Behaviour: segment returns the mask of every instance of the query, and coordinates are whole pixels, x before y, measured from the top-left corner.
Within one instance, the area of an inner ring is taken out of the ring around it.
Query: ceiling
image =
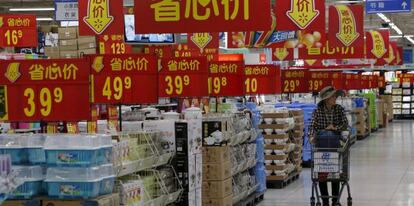
[[[7,12],[9,8],[14,7],[54,7],[53,0],[0,0],[0,13]],[[414,35],[414,12],[409,13],[387,14],[384,14],[400,28],[405,35]],[[364,21],[366,30],[371,29],[375,29],[382,28],[383,21],[378,15],[374,14],[365,15],[365,19]],[[52,17],[54,16],[53,12],[43,11],[35,13],[38,17]],[[407,46],[410,43],[404,38],[397,38],[399,45]],[[340,3],[347,1],[326,0],[327,4]],[[395,31],[391,29],[391,36],[398,35]],[[124,0],[126,4],[132,0]],[[354,2],[362,2],[362,0],[354,0]],[[411,5],[414,11],[414,1]],[[350,2],[351,0],[347,0]]]

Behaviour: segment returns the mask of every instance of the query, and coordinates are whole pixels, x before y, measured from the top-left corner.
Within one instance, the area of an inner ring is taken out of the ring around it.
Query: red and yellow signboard
[[[209,96],[208,89],[208,66],[206,58],[200,58],[167,58],[161,60],[161,69],[159,73],[159,97],[204,97]]]
[[[414,74],[412,73],[406,73],[402,74],[398,74],[397,78],[398,77],[400,83],[405,83],[409,82],[410,83],[414,83]]]
[[[91,56],[92,70],[91,81],[92,89],[92,103],[107,104],[116,104],[120,103],[125,104],[141,104],[158,103],[158,75],[157,77],[158,67],[156,57],[147,55],[134,55],[99,55]]]
[[[270,65],[245,65],[245,74],[244,83],[245,87],[244,90],[246,95],[265,94],[275,94],[281,92],[280,85],[280,69],[278,66]]]
[[[277,2],[275,6],[276,19],[277,21],[276,30],[281,31],[292,30],[325,31],[325,0],[282,0]]]
[[[333,73],[331,72],[324,72],[311,71],[309,74],[308,84],[309,88],[308,91],[311,92],[317,92],[321,91],[324,87],[328,86],[332,86],[333,80]]]
[[[233,31],[262,31],[269,30],[271,26],[270,1],[266,0],[236,0],[232,1],[228,0],[223,1],[215,0],[155,0],[149,1],[135,0],[134,4],[135,10],[135,27],[137,33],[184,33],[210,32]]]
[[[66,60],[32,60],[6,61],[0,62],[2,75],[0,75],[0,97],[3,101],[0,102],[0,118],[4,121],[72,121],[89,120],[91,116],[89,98],[89,67],[87,59],[68,59]]]
[[[347,59],[364,58],[364,47],[360,45],[344,46],[332,46],[331,42],[327,41],[320,47],[303,48],[299,49],[299,53],[298,58],[301,59]]]
[[[209,67],[209,92],[210,96],[219,96],[223,97],[228,96],[243,96],[244,94],[243,86],[244,72],[244,62],[240,61],[229,61],[225,62],[210,62]]]
[[[124,24],[123,5],[123,1],[115,0],[79,0],[78,4],[79,18],[79,35],[90,35],[113,34],[124,34]]]
[[[209,62],[210,61],[218,61],[219,45],[219,33],[189,33],[187,39],[189,49],[193,51],[193,52],[198,55],[195,56],[206,56]]]
[[[333,72],[332,75],[332,85],[335,89],[339,89],[343,90],[345,89],[344,74],[341,72]]]
[[[28,15],[0,14],[0,47],[37,47],[38,43],[37,32],[36,16],[32,15]]]
[[[99,53],[102,54],[130,54],[132,51],[132,46],[124,42],[124,35],[100,35],[98,39],[99,43]]]
[[[385,88],[386,87],[386,83],[385,78],[384,76],[378,76],[378,88]]]
[[[361,75],[359,74],[343,74],[343,75],[345,78],[345,84],[344,89],[349,90],[355,90],[362,89],[361,86]]]
[[[396,56],[396,60],[395,65],[403,65],[403,49],[404,48],[400,47],[397,46],[396,52],[397,50]]]
[[[282,92],[285,93],[307,93],[309,90],[309,85],[308,81],[309,75],[307,70],[300,69],[300,70],[295,69],[293,70],[282,70]]]
[[[366,57],[369,59],[375,59],[378,61],[375,63],[384,65],[385,63],[384,58],[387,58],[389,54],[389,41],[390,31],[388,30],[371,30],[367,32],[366,33]]]

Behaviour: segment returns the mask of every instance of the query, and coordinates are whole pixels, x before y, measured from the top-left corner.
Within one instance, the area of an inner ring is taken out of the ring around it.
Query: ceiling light
[[[47,17],[39,17],[35,19],[38,21],[53,21],[53,18]]]
[[[413,37],[407,37],[405,38],[411,42],[411,44],[413,44],[414,46],[414,39],[411,38]]]
[[[51,7],[46,7],[48,8],[10,8],[9,11],[15,11],[13,12],[24,11],[55,11],[55,8]]]
[[[377,14],[381,19],[387,23],[390,23],[392,21],[390,19],[383,14],[381,13],[377,13]]]
[[[412,37],[410,38],[414,37],[414,35],[396,35],[388,37],[391,38],[403,38]]]

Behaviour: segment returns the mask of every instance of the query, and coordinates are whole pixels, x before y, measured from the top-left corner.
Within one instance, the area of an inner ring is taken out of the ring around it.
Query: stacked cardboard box
[[[96,42],[96,38],[93,36],[79,36],[78,41],[78,52],[79,56],[91,54],[96,54],[97,46]]]
[[[388,116],[387,105],[384,99],[378,99],[377,102],[377,109],[378,117],[377,119],[379,127],[386,127],[388,122]]]
[[[384,100],[385,103],[387,108],[386,107],[387,117],[388,122],[392,121],[394,117],[393,106],[393,104],[392,95],[380,95],[380,99]]]
[[[209,147],[203,147],[202,160],[203,158],[203,175],[202,192],[203,206],[233,206],[233,201],[232,170],[230,159],[230,148],[227,146],[213,146]]]
[[[304,118],[304,111],[300,109],[299,110],[295,109],[296,110],[290,110],[291,116],[294,118],[295,122],[295,126],[291,138],[293,143],[297,144],[296,145],[293,157],[293,160],[296,165],[296,169],[299,173],[302,169],[302,152],[304,136],[305,123]]]
[[[354,112],[356,116],[357,121],[356,124],[357,136],[366,136],[370,130],[369,117],[369,113],[366,107],[360,107],[354,109]]]

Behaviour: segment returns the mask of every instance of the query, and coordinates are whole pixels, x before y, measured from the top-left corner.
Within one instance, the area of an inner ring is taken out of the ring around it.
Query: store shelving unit
[[[397,83],[393,83],[392,95],[393,109],[394,117],[397,119],[413,119],[414,117],[414,96],[413,87],[411,83],[403,83],[401,84]]]

